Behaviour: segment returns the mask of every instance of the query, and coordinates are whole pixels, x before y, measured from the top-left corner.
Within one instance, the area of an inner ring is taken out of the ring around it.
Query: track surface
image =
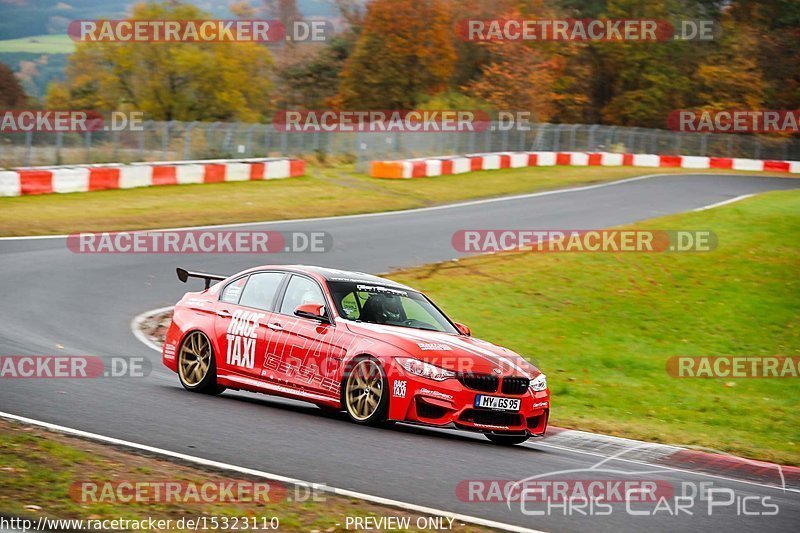
[[[800,180],[741,176],[682,175],[661,176],[575,191],[383,215],[241,226],[248,229],[323,230],[333,235],[334,250],[326,254],[278,254],[264,259],[246,255],[79,255],[68,251],[63,238],[0,240],[0,269],[3,296],[0,300],[0,354],[143,355],[155,362],[151,376],[139,379],[61,380],[4,380],[0,386],[0,410],[40,420],[183,453],[365,493],[527,527],[555,531],[631,531],[646,528],[651,531],[749,529],[794,531],[800,521],[800,495],[771,488],[617,461],[604,465],[629,471],[658,470],[641,477],[670,481],[714,482],[714,486],[734,489],[737,496],[767,497],[781,509],[776,517],[740,517],[735,511],[715,509],[711,517],[703,506],[692,516],[671,517],[664,511],[657,517],[629,516],[621,505],[606,517],[564,516],[562,509],[547,517],[524,516],[517,505],[466,503],[456,498],[455,487],[462,479],[514,479],[568,469],[591,468],[600,458],[532,441],[514,450],[495,447],[479,435],[400,426],[392,430],[367,429],[328,417],[311,405],[260,395],[229,393],[215,399],[186,393],[175,376],[161,367],[158,354],[136,341],[129,326],[132,317],[145,310],[173,304],[187,288],[175,279],[175,266],[230,274],[259,262],[315,264],[374,272],[457,257],[449,242],[454,230],[468,228],[588,229],[606,227],[689,210],[758,191],[799,188]]]

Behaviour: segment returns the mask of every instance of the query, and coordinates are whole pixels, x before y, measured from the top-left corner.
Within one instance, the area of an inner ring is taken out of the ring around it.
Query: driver
[[[383,313],[384,323],[389,322],[393,322],[398,323],[402,321],[402,317],[403,309],[399,297],[390,295],[383,295]]]

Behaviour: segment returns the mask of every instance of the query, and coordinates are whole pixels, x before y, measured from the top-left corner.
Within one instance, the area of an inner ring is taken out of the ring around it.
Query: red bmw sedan
[[[354,423],[372,425],[400,422],[464,429],[483,433],[495,444],[512,445],[546,433],[551,399],[544,373],[508,349],[471,337],[468,327],[451,320],[423,293],[387,279],[361,273],[309,266],[261,266],[228,276],[178,270],[178,278],[185,282],[191,277],[205,280],[205,290],[187,293],[176,306],[162,351],[163,364],[178,374],[182,386],[193,392],[217,394],[230,389],[271,394],[312,402],[327,410],[344,411]]]

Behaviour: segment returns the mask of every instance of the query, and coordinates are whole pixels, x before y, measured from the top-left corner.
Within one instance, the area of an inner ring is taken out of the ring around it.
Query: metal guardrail
[[[528,130],[503,130],[496,124],[482,132],[437,133],[429,132],[401,133],[365,133],[341,132],[290,133],[277,130],[270,124],[185,122],[161,122],[147,121],[140,131],[101,131],[81,133],[50,132],[0,133],[0,167],[67,164],[236,158],[316,155],[320,157],[342,157],[354,160],[359,171],[366,171],[369,161],[379,159],[396,159],[440,155],[506,151],[604,151],[669,155],[687,155],[788,160],[800,160],[800,138],[758,135],[687,133],[664,130],[597,125],[533,123]]]

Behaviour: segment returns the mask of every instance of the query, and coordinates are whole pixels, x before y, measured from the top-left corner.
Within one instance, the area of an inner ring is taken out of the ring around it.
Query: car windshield
[[[339,314],[346,319],[367,323],[380,324],[451,333],[458,333],[446,316],[433,305],[425,296],[418,292],[369,282],[329,281],[328,285]]]

